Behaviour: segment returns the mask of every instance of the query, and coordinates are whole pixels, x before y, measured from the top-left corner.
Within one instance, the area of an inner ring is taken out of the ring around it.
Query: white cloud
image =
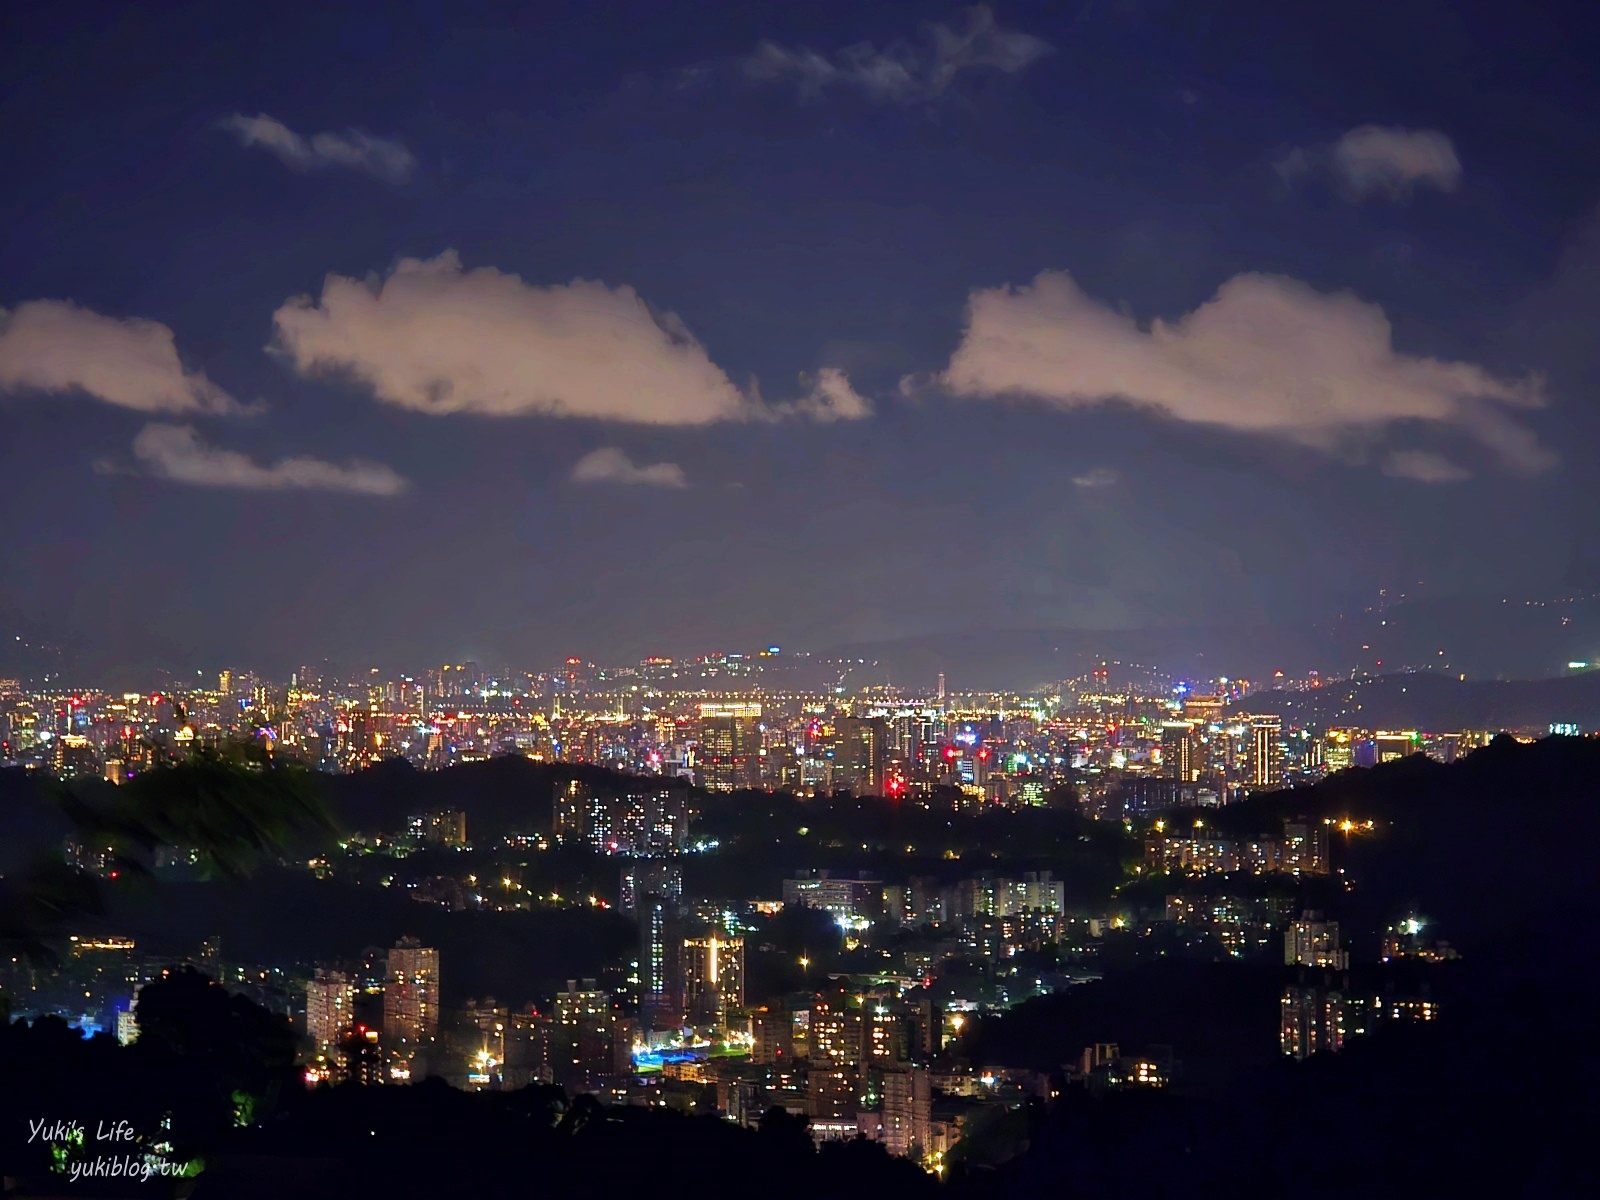
[[[454,250],[433,259],[402,259],[385,279],[329,275],[319,301],[306,296],[286,302],[274,315],[276,349],[304,374],[344,374],[364,384],[382,401],[422,413],[500,416],[544,415],[659,425],[697,425],[720,421],[770,418],[783,412],[738,389],[676,315],[655,311],[630,287],[583,280],[541,287],[490,267],[465,270]],[[822,372],[813,395],[786,410],[816,416],[854,415],[864,405],[841,376]]]
[[[813,97],[833,87],[855,88],[877,102],[908,103],[932,100],[946,91],[961,73],[982,68],[1015,75],[1054,49],[1039,37],[1000,27],[988,6],[969,8],[961,25],[930,24],[918,44],[895,42],[880,50],[871,43],[860,43],[827,55],[805,47],[787,47],[765,40],[739,65],[747,77],[756,81],[793,83],[805,97]]]
[[[1276,165],[1286,182],[1311,174],[1324,174],[1331,178],[1348,200],[1361,201],[1375,196],[1395,200],[1406,200],[1418,186],[1429,186],[1448,193],[1458,189],[1464,172],[1451,139],[1440,131],[1366,125],[1349,130],[1331,145],[1309,149],[1295,148]]]
[[[809,392],[794,402],[773,406],[773,416],[803,416],[822,423],[859,420],[872,416],[872,407],[869,401],[852,387],[844,370],[836,368],[821,368],[814,378],[802,377],[802,382],[809,385]]]
[[[1072,477],[1071,481],[1074,486],[1083,489],[1097,489],[1112,486],[1120,481],[1120,474],[1112,468],[1103,467],[1096,467]]]
[[[392,183],[402,183],[414,173],[417,163],[411,152],[399,141],[375,137],[353,128],[340,133],[322,132],[307,137],[293,131],[280,121],[262,113],[254,117],[236,114],[221,123],[222,127],[236,133],[242,145],[261,147],[292,168],[302,171],[325,167],[341,167],[360,171]]]
[[[80,392],[117,406],[143,412],[224,412],[238,409],[234,401],[201,372],[186,370],[179,358],[172,329],[158,322],[135,318],[122,319],[104,316],[66,301],[38,300],[23,303],[9,313],[0,308],[0,391]]]
[[[1033,398],[1068,410],[1118,401],[1154,409],[1176,420],[1273,437],[1329,451],[1360,452],[1397,422],[1424,423],[1476,437],[1508,469],[1537,472],[1555,459],[1511,412],[1544,404],[1541,380],[1500,378],[1474,364],[1402,354],[1393,348],[1391,326],[1382,309],[1347,293],[1324,294],[1292,278],[1246,273],[1227,281],[1212,299],[1176,321],[1153,320],[1148,326],[1085,294],[1067,272],[1044,272],[1029,286],[978,290],[971,295],[964,337],[938,383],[961,396]]]
[[[147,474],[188,485],[264,490],[297,489],[335,491],[383,497],[397,496],[408,488],[408,482],[388,466],[363,460],[353,460],[340,464],[309,457],[292,457],[264,466],[241,453],[206,444],[193,426],[153,423],[145,426],[134,439],[133,454]]]
[[[605,447],[590,452],[574,464],[570,477],[573,482],[589,484],[611,484],[679,488],[687,487],[687,480],[683,470],[677,463],[664,462],[646,465],[636,464],[621,448]]]

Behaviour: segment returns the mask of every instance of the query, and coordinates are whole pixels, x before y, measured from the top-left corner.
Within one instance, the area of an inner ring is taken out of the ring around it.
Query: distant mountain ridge
[[[1333,681],[1312,691],[1268,691],[1255,694],[1234,706],[1235,711],[1267,711],[1281,713],[1291,723],[1304,726],[1437,731],[1477,730],[1548,733],[1553,725],[1573,725],[1583,732],[1600,729],[1600,670],[1589,670],[1563,677],[1527,680],[1462,680],[1434,673],[1420,672],[1349,681]]]
[[[1026,690],[1083,674],[1100,661],[1151,670],[1179,679],[1270,678],[1277,669],[1300,678],[1312,670],[1340,678],[1355,670],[1377,675],[1411,669],[1435,670],[1469,679],[1538,679],[1552,676],[1571,661],[1600,661],[1600,596],[1582,595],[1544,599],[1424,597],[1386,602],[1303,623],[1238,622],[1116,630],[1008,629],[928,634],[841,646],[816,654],[819,659],[861,659],[849,682],[887,682],[911,689],[931,688],[941,671],[955,690]]]

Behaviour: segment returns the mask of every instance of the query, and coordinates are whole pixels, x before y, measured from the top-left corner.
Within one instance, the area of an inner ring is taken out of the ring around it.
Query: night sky
[[[451,657],[538,667],[570,652],[602,660],[777,643],[814,648],[914,635],[1319,621],[1397,587],[1437,597],[1546,597],[1600,587],[1594,388],[1600,377],[1600,10],[1591,4],[1185,2],[945,5],[941,4],[10,4],[0,25],[0,626],[70,643],[86,670],[290,665],[326,656],[416,667]]]

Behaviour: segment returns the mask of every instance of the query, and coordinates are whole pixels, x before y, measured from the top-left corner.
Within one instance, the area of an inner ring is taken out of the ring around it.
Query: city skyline
[[[1600,1117],[1591,1059],[1593,796],[1600,773],[1600,406],[1600,11],[1591,2],[998,0],[768,2],[0,3],[0,1077],[0,1188],[8,1195],[331,1200],[750,1191],[758,1200],[1279,1197],[1600,1194],[1596,1158],[1560,1134]]]
[[[1076,12],[1024,4],[734,10],[691,23],[651,4],[544,25],[536,14],[385,15],[290,4],[271,25],[180,5],[94,24],[48,8],[8,10],[0,284],[0,467],[6,474],[0,628],[72,647],[86,673],[251,661],[260,646],[289,662],[312,659],[533,661],[770,644],[835,647],[1035,629],[1104,635],[1236,625],[1316,647],[1316,632],[1387,590],[1466,604],[1591,592],[1600,578],[1584,455],[1597,436],[1591,405],[1600,88],[1586,68],[1594,21],[1574,5],[1516,14],[1427,3],[1292,13],[1246,4],[1215,20],[1174,4],[1086,5]],[[431,81],[426,97],[391,80],[402,59]],[[1524,644],[1475,616],[1461,627],[1479,640]],[[1531,647],[1522,657],[1549,674],[1563,659]],[[79,64],[65,85],[43,43]]]

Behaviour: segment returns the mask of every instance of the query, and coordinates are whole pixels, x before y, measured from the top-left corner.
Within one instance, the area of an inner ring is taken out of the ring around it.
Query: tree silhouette
[[[147,1071],[163,1080],[174,1099],[169,1139],[179,1156],[200,1154],[233,1126],[264,1116],[276,1103],[284,1085],[292,1077],[297,1039],[288,1020],[228,991],[192,967],[176,968],[141,990],[138,1003],[139,1040],[131,1048]]]
[[[79,845],[109,851],[108,876],[132,879],[151,876],[157,850],[173,846],[193,855],[200,872],[207,877],[241,877],[290,852],[300,838],[328,835],[335,827],[320,779],[301,766],[277,760],[256,744],[231,744],[215,749],[197,750],[184,761],[150,768],[116,788],[96,779],[55,785],[49,797]],[[0,947],[40,962],[55,958],[48,942],[79,922],[104,912],[104,880],[66,865],[58,848],[39,849],[0,880]]]

